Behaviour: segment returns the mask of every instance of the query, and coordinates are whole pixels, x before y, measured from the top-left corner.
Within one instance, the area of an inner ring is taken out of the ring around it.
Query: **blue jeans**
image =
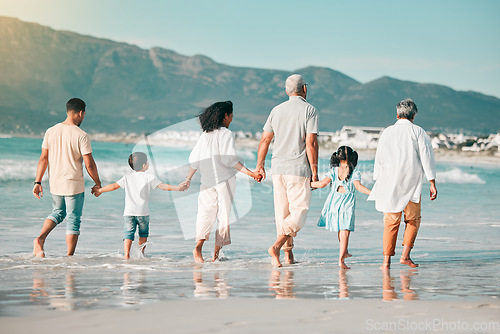
[[[147,238],[149,235],[149,216],[124,216],[124,239],[134,240],[137,225],[139,228],[139,237]]]
[[[53,221],[57,226],[67,217],[67,223],[66,234],[79,235],[80,233],[80,226],[82,213],[83,209],[84,199],[84,192],[74,195],[69,196],[57,195],[52,195],[52,199],[53,211],[47,218]]]

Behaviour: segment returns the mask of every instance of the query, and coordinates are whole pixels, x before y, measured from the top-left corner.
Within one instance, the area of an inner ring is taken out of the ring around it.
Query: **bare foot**
[[[38,237],[34,239],[33,244],[33,255],[34,253],[35,257],[39,257],[44,258],[45,256],[43,247],[43,243],[40,241],[39,237]]]
[[[294,258],[293,252],[290,250],[291,251],[286,251],[284,252],[285,256],[285,264],[293,264],[297,263]]]
[[[347,266],[344,261],[339,261],[339,267],[343,269],[349,269],[351,268]]]
[[[390,269],[390,262],[389,264],[385,263],[379,268],[382,270]]]
[[[400,260],[401,265],[402,264],[403,264],[407,265],[412,268],[415,268],[419,266],[419,265],[415,263],[409,258],[406,259],[402,258]]]
[[[219,252],[222,247],[220,246],[215,246],[215,248],[212,262],[214,262],[218,259],[219,255]]]
[[[352,253],[351,255],[348,251],[345,256],[345,258],[347,258],[352,257]]]
[[[269,255],[272,257],[271,261],[273,266],[276,267],[282,267],[282,266],[279,260],[279,249],[275,249],[272,245],[268,250]]]
[[[130,258],[130,254],[125,254],[123,258],[125,260],[129,260]]]
[[[196,263],[204,263],[204,261],[202,255],[201,249],[195,248],[194,250],[193,248],[193,253],[194,259]]]

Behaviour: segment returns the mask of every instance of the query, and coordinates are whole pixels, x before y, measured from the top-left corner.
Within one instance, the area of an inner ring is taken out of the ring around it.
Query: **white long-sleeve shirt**
[[[199,169],[202,184],[210,187],[225,181],[234,176],[237,172],[234,166],[240,161],[236,153],[234,134],[224,127],[209,132],[203,132],[199,138],[189,157],[189,162],[192,168]]]
[[[415,203],[420,203],[422,187],[424,176],[429,180],[435,179],[436,173],[434,155],[430,139],[423,129],[406,119],[400,119],[393,125],[385,129],[380,138],[376,152],[373,178],[376,180],[368,200],[375,200],[376,210],[383,212],[402,212],[410,200]]]

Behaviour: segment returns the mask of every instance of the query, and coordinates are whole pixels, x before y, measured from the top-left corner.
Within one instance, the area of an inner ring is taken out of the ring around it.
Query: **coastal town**
[[[484,137],[460,134],[451,134],[427,132],[431,139],[434,150],[442,149],[463,151],[466,152],[489,152],[493,155],[499,152],[500,142],[500,133],[494,134]],[[341,130],[334,132],[319,132],[319,142],[326,145],[331,143],[335,145],[348,145],[354,148],[361,149],[376,149],[380,136],[384,129],[383,127],[366,127],[344,126]]]
[[[450,133],[434,132],[428,131],[433,147],[435,151],[471,152],[480,154],[500,157],[500,132],[486,136],[467,135],[462,133]],[[342,129],[332,132],[319,132],[318,137],[318,142],[322,148],[333,149],[342,145],[347,145],[359,150],[375,150],[377,146],[380,136],[384,129],[383,127],[344,126]],[[127,133],[113,134],[91,134],[92,140],[103,141],[135,143],[142,141],[147,136],[149,144],[153,145],[170,146],[189,146],[194,145],[200,134],[200,131],[178,131],[167,129],[150,134]],[[254,133],[247,131],[235,131],[236,142],[238,146],[247,147],[257,147],[259,141],[262,134],[261,132]]]

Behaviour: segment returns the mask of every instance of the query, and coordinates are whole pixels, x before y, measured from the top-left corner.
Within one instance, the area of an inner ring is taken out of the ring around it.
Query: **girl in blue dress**
[[[319,181],[311,182],[311,188],[322,188],[331,183],[331,190],[324,205],[318,225],[332,231],[337,231],[340,245],[339,258],[339,267],[346,269],[351,269],[345,264],[344,259],[351,256],[348,252],[348,244],[350,232],[354,231],[355,211],[356,200],[355,189],[369,196],[370,190],[361,184],[361,175],[357,168],[358,153],[350,147],[346,146],[340,146],[337,151],[332,154],[330,161],[331,168],[323,180]]]

